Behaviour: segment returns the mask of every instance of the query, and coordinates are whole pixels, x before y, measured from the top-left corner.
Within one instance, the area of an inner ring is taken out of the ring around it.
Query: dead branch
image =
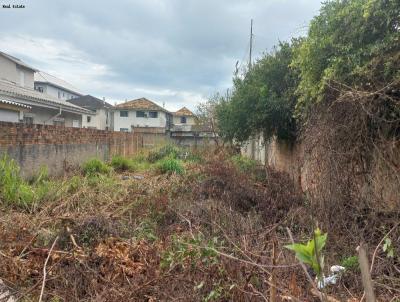
[[[54,241],[50,249],[47,257],[44,264],[43,271],[43,278],[41,291],[39,299],[39,302],[43,301],[42,300],[43,295],[46,281],[47,272],[46,267],[47,269],[47,264],[49,260],[53,249],[55,245],[58,240],[59,237],[57,236]]]

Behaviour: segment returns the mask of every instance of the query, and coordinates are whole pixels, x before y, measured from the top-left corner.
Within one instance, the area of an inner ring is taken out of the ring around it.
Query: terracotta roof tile
[[[176,112],[175,111],[174,115],[179,116],[194,116],[194,115],[190,110],[185,107],[182,108]]]
[[[115,108],[122,109],[134,109],[151,110],[168,112],[168,111],[155,103],[145,98],[140,98],[133,100],[129,101],[116,105]]]

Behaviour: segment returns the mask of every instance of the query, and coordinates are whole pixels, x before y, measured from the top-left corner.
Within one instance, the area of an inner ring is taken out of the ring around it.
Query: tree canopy
[[[332,0],[324,3],[319,13],[310,23],[308,34],[305,38],[279,43],[272,52],[264,54],[242,77],[236,76],[233,80],[233,89],[230,97],[221,98],[216,109],[220,135],[227,140],[241,142],[248,140],[252,135],[263,133],[265,139],[274,135],[280,139],[295,140],[298,121],[306,119],[308,110],[315,104],[328,98],[331,85],[338,83],[352,88],[371,91],[400,80],[400,7],[399,0]]]
[[[287,139],[294,137],[296,130],[296,125],[293,113],[295,107],[296,101],[295,91],[298,84],[298,73],[294,68],[290,66],[295,48],[299,46],[299,40],[294,40],[292,43],[282,42],[270,53],[266,54],[254,64],[252,68],[245,74],[243,78],[237,77],[234,80],[233,92],[230,98],[222,100],[217,108],[217,114],[219,121],[220,132],[225,139],[242,142],[248,139],[251,135],[263,132],[265,136],[269,136],[276,135],[280,138]]]

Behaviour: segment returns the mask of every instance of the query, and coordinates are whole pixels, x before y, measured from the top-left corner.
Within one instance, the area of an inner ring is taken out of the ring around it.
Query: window
[[[186,121],[186,117],[182,116],[180,119],[180,121],[182,124],[186,124],[187,120]]]
[[[87,123],[90,123],[91,121],[91,116],[87,116]]]
[[[128,117],[128,111],[120,111],[120,117]]]
[[[43,87],[39,86],[34,89],[42,93],[44,92]]]
[[[62,96],[63,94],[63,97],[65,97],[65,93],[63,92]]]
[[[157,118],[158,116],[158,112],[154,111],[153,112],[149,112],[149,117],[152,118]]]
[[[136,111],[136,117],[143,117],[141,118],[146,117],[146,115],[144,111]]]
[[[58,91],[58,98],[61,98],[61,93],[62,92]]]
[[[128,132],[128,128],[120,128],[120,132]]]

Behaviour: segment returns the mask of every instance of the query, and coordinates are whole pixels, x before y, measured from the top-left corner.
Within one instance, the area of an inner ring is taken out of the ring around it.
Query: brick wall
[[[21,168],[22,176],[29,177],[35,174],[41,166],[46,165],[51,175],[59,175],[63,173],[67,167],[78,165],[90,158],[97,157],[104,160],[108,160],[112,155],[122,155],[126,156],[133,155],[146,145],[150,145],[148,141],[154,141],[150,134],[132,133],[116,132],[82,128],[68,128],[46,125],[25,125],[17,123],[0,122],[0,156],[5,153],[18,162]]]

